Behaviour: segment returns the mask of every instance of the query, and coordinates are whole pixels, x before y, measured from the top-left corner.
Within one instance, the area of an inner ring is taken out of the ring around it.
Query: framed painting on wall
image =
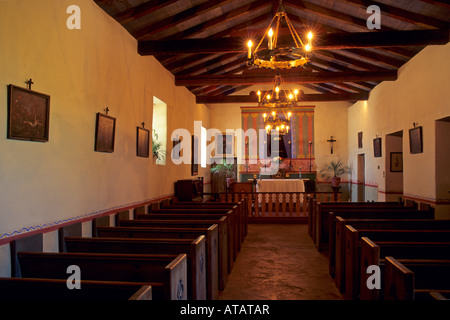
[[[49,138],[49,130],[50,96],[38,92],[23,88],[18,87],[11,84],[8,87],[8,111],[7,138],[11,139],[44,142],[48,142]]]
[[[194,175],[198,175],[198,137],[197,137],[193,135],[192,137],[191,156],[191,175],[196,176]]]
[[[150,141],[149,143],[150,135],[150,130],[141,127],[137,127],[137,156],[140,157],[149,158],[149,147]]]
[[[374,157],[381,157],[382,155],[382,139],[380,138],[376,138],[373,140],[374,150]]]
[[[221,134],[216,134],[215,139],[216,145],[215,143],[215,148],[216,156],[225,158],[228,157],[234,157],[234,135],[232,134],[220,133]]]
[[[182,141],[181,138],[174,138],[173,142],[172,155],[172,159],[176,159],[177,160],[181,158],[182,157],[181,142]]]
[[[97,113],[96,122],[95,147],[95,151],[100,152],[113,153],[114,151],[115,139],[115,135],[116,119],[112,117],[99,113]]]
[[[358,132],[358,148],[361,149],[363,148],[363,132]]]
[[[403,172],[403,163],[402,152],[391,152],[390,155],[390,171],[393,172]]]
[[[422,127],[421,126],[417,127],[416,127],[409,130],[410,148],[410,153],[413,154],[418,154],[423,152]]]

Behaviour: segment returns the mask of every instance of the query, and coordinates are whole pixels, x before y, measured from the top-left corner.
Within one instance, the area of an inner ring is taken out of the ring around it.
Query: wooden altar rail
[[[312,193],[300,192],[226,192],[224,193],[213,194],[216,201],[223,202],[235,202],[247,197],[248,213],[248,218],[257,217],[261,218],[268,217],[281,217],[304,218],[308,217],[308,199],[314,198],[321,202],[341,202],[342,192],[316,192]]]

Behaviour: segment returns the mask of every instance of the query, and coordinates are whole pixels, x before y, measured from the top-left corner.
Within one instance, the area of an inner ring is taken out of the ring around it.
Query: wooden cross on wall
[[[33,79],[30,79],[25,82],[27,85],[27,89],[30,90],[31,90],[32,83],[33,84],[35,83],[31,80]]]
[[[335,138],[334,140],[333,137],[332,135],[331,138],[328,140],[326,141],[330,143],[331,153],[332,155],[334,151],[333,144],[335,142],[336,142]]]

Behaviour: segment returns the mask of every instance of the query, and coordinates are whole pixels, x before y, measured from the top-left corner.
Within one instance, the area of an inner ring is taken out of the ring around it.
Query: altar
[[[259,193],[277,193],[298,192],[305,192],[305,180],[309,179],[261,179],[257,180],[256,187],[256,191]],[[259,201],[262,202],[262,195],[259,195]],[[281,194],[279,194],[277,199],[281,200]],[[293,197],[293,202],[296,202],[296,197]],[[299,199],[303,200],[303,195],[301,195]]]
[[[305,179],[261,179],[257,180],[256,189],[257,192],[305,192],[305,185],[304,183]]]

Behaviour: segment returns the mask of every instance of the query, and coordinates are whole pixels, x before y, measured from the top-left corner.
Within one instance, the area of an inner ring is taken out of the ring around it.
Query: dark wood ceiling
[[[397,79],[397,70],[429,44],[443,45],[449,42],[450,14],[450,2],[446,0],[380,0],[376,1],[358,0],[283,0],[283,6],[299,34],[311,29],[315,34],[314,49],[311,60],[305,68],[282,71],[284,82],[300,84],[315,93],[303,95],[303,101],[349,101],[366,100],[371,90],[381,82]],[[233,103],[256,102],[256,96],[240,95],[236,93],[252,85],[270,83],[274,75],[273,70],[249,69],[246,63],[247,52],[246,43],[250,38],[258,42],[274,16],[280,0],[266,1],[252,0],[94,0],[100,7],[122,25],[138,42],[138,52],[142,55],[152,55],[175,76],[176,85],[185,86],[196,96],[198,103]],[[369,5],[377,5],[381,10],[381,29],[368,30],[366,22],[370,15],[367,11]]]

